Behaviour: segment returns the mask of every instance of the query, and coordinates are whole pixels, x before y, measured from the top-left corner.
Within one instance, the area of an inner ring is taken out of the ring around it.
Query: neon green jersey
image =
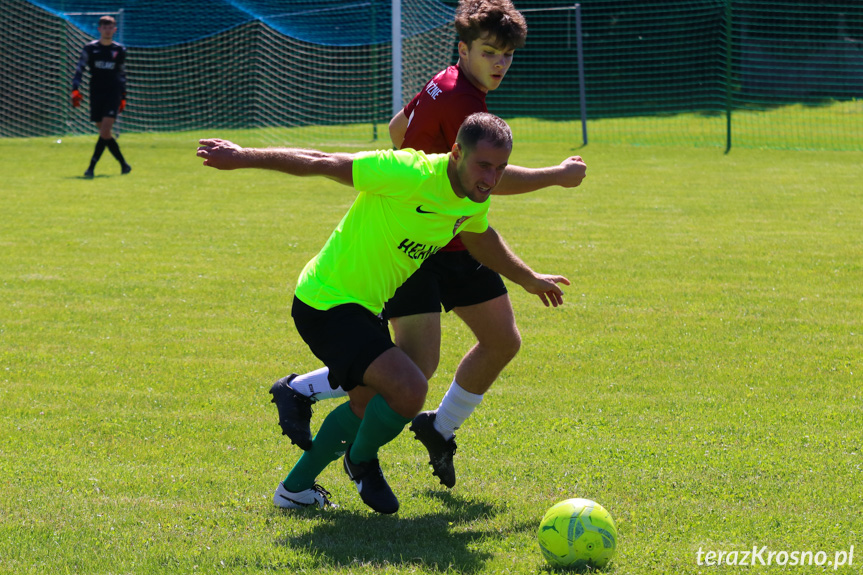
[[[399,286],[428,258],[449,242],[460,231],[482,233],[488,228],[487,213],[490,201],[479,203],[455,195],[447,175],[449,154],[432,154],[406,149],[362,153],[355,157],[352,168],[354,186],[360,193],[320,252],[306,265],[300,275],[294,295],[313,308],[324,310],[346,303],[356,303],[377,314]]]

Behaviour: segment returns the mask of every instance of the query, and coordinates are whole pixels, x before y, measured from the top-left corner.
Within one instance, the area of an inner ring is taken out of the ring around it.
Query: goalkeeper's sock
[[[361,423],[360,418],[356,416],[350,408],[350,403],[346,402],[336,408],[326,417],[314,439],[310,450],[304,452],[283,482],[286,489],[293,492],[299,492],[312,487],[319,474],[325,469],[327,465],[342,455],[354,440]]]
[[[106,144],[108,148],[111,153],[117,160],[122,166],[126,166],[126,162],[120,150],[119,145],[114,137],[106,140]]]
[[[376,459],[379,448],[397,437],[411,419],[403,417],[392,409],[381,395],[375,395],[366,406],[365,413],[353,444],[350,450],[350,460],[355,463],[363,463]]]
[[[434,422],[434,428],[447,440],[453,436],[455,432],[473,412],[483,399],[483,395],[478,395],[464,390],[454,379],[437,410]]]
[[[326,399],[338,398],[347,396],[347,393],[340,387],[333,389],[330,384],[328,377],[329,373],[329,369],[325,367],[314,371],[304,374],[298,376],[291,381],[290,387],[299,393],[307,397],[311,397],[315,401]]]
[[[89,171],[93,171],[97,163],[101,157],[107,144],[107,140],[100,137],[97,142],[90,162]]]

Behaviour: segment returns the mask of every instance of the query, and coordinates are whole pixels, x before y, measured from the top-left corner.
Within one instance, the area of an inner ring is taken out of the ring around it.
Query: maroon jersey
[[[450,66],[436,75],[404,108],[404,113],[409,122],[401,148],[412,148],[428,153],[449,153],[455,141],[458,130],[462,123],[469,115],[479,112],[488,112],[485,101],[486,94],[471,83],[461,72],[458,66]],[[466,249],[457,235],[442,251],[460,251]]]

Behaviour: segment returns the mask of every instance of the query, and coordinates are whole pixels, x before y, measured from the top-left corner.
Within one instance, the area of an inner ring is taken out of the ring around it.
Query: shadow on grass
[[[494,528],[485,531],[473,529],[468,532],[458,531],[458,526],[494,516],[499,511],[488,503],[462,499],[447,492],[428,491],[426,495],[439,501],[446,510],[418,517],[404,518],[338,509],[324,513],[314,512],[314,518],[322,521],[309,532],[276,540],[275,544],[310,550],[320,567],[345,567],[369,564],[375,565],[420,566],[425,570],[452,571],[469,574],[481,571],[492,554],[468,549],[473,542],[499,536]]]
[[[542,574],[558,574],[579,575],[583,574],[604,575],[608,575],[616,572],[616,566],[613,561],[606,566],[600,569],[595,568],[587,565],[580,566],[560,567],[556,567],[546,564],[541,567],[539,572]]]

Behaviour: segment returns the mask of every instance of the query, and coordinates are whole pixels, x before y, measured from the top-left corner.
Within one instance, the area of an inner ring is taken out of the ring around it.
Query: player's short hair
[[[465,42],[468,46],[475,40],[486,35],[494,39],[500,46],[515,49],[523,47],[525,43],[527,32],[527,24],[522,14],[518,11],[510,0],[460,0],[457,7],[455,21],[455,27],[460,41]]]
[[[455,141],[466,151],[475,149],[479,141],[486,141],[496,147],[512,149],[513,141],[512,132],[504,120],[490,113],[478,112],[467,117],[460,127]]]
[[[98,26],[107,25],[115,25],[116,21],[114,17],[107,15],[103,15],[105,16],[101,16],[98,22]]]

